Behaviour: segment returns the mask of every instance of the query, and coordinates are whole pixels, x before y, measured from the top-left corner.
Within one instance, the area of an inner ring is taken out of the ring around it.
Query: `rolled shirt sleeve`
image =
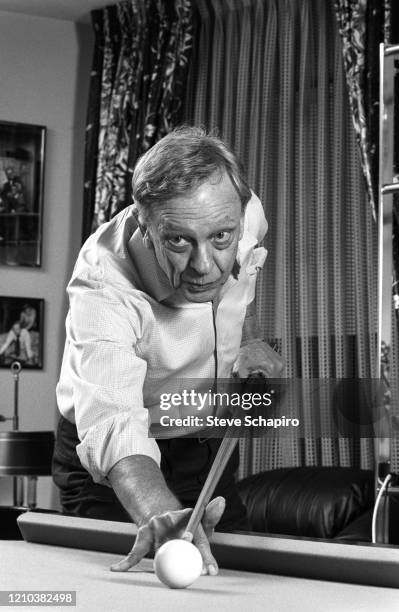
[[[68,411],[74,415],[80,443],[76,449],[81,462],[96,482],[107,485],[106,476],[118,461],[130,455],[139,454],[150,456],[160,465],[160,454],[155,439],[148,437],[148,413],[143,400],[143,386],[147,368],[146,362],[137,355],[136,349],[138,331],[140,327],[140,314],[129,309],[125,301],[115,299],[115,292],[108,296],[106,289],[85,289],[73,287],[69,289],[71,306],[67,319],[67,338],[60,380],[57,387],[57,396],[61,412],[68,418]]]

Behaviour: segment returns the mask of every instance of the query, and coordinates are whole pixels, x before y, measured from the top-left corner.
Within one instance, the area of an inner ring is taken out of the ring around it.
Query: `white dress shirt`
[[[156,440],[148,434],[150,413],[159,410],[160,394],[164,392],[178,392],[182,381],[190,379],[200,387],[204,380],[229,377],[239,352],[246,307],[254,298],[257,272],[263,265],[266,255],[265,248],[257,246],[267,232],[267,224],[260,200],[254,194],[246,207],[243,237],[239,242],[237,258],[240,268],[237,280],[231,275],[223,287],[215,316],[211,302],[195,303],[177,301],[173,289],[151,250],[145,248],[130,206],[102,226],[84,244],[77,260],[68,289],[70,307],[66,321],[66,341],[57,395],[59,409],[63,416],[76,425],[80,442],[76,449],[81,462],[96,482],[107,484],[106,476],[117,462],[127,456],[138,454],[150,456],[160,465],[160,454]],[[168,428],[169,438],[185,434],[181,428]]]

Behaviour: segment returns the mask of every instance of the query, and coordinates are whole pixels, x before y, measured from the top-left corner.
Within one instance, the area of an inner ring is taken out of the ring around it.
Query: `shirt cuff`
[[[88,429],[82,441],[75,449],[84,468],[89,472],[96,483],[110,486],[107,476],[114,465],[123,458],[134,455],[143,455],[151,457],[160,467],[161,456],[159,448],[154,438],[148,437],[148,431],[142,423],[135,421],[130,414],[120,414],[106,420]]]

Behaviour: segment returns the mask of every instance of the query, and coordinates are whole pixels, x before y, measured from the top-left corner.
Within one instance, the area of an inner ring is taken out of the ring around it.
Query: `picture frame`
[[[41,267],[43,199],[44,163],[46,129],[44,126],[0,121],[0,265]]]
[[[10,368],[12,363],[18,361],[24,369],[43,369],[44,317],[44,300],[40,298],[0,296],[0,368]]]

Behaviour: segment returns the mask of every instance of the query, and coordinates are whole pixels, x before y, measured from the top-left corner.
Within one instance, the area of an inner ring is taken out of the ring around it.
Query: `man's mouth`
[[[189,290],[193,292],[201,292],[208,291],[217,287],[217,282],[206,283],[192,282],[188,281],[184,281]]]

